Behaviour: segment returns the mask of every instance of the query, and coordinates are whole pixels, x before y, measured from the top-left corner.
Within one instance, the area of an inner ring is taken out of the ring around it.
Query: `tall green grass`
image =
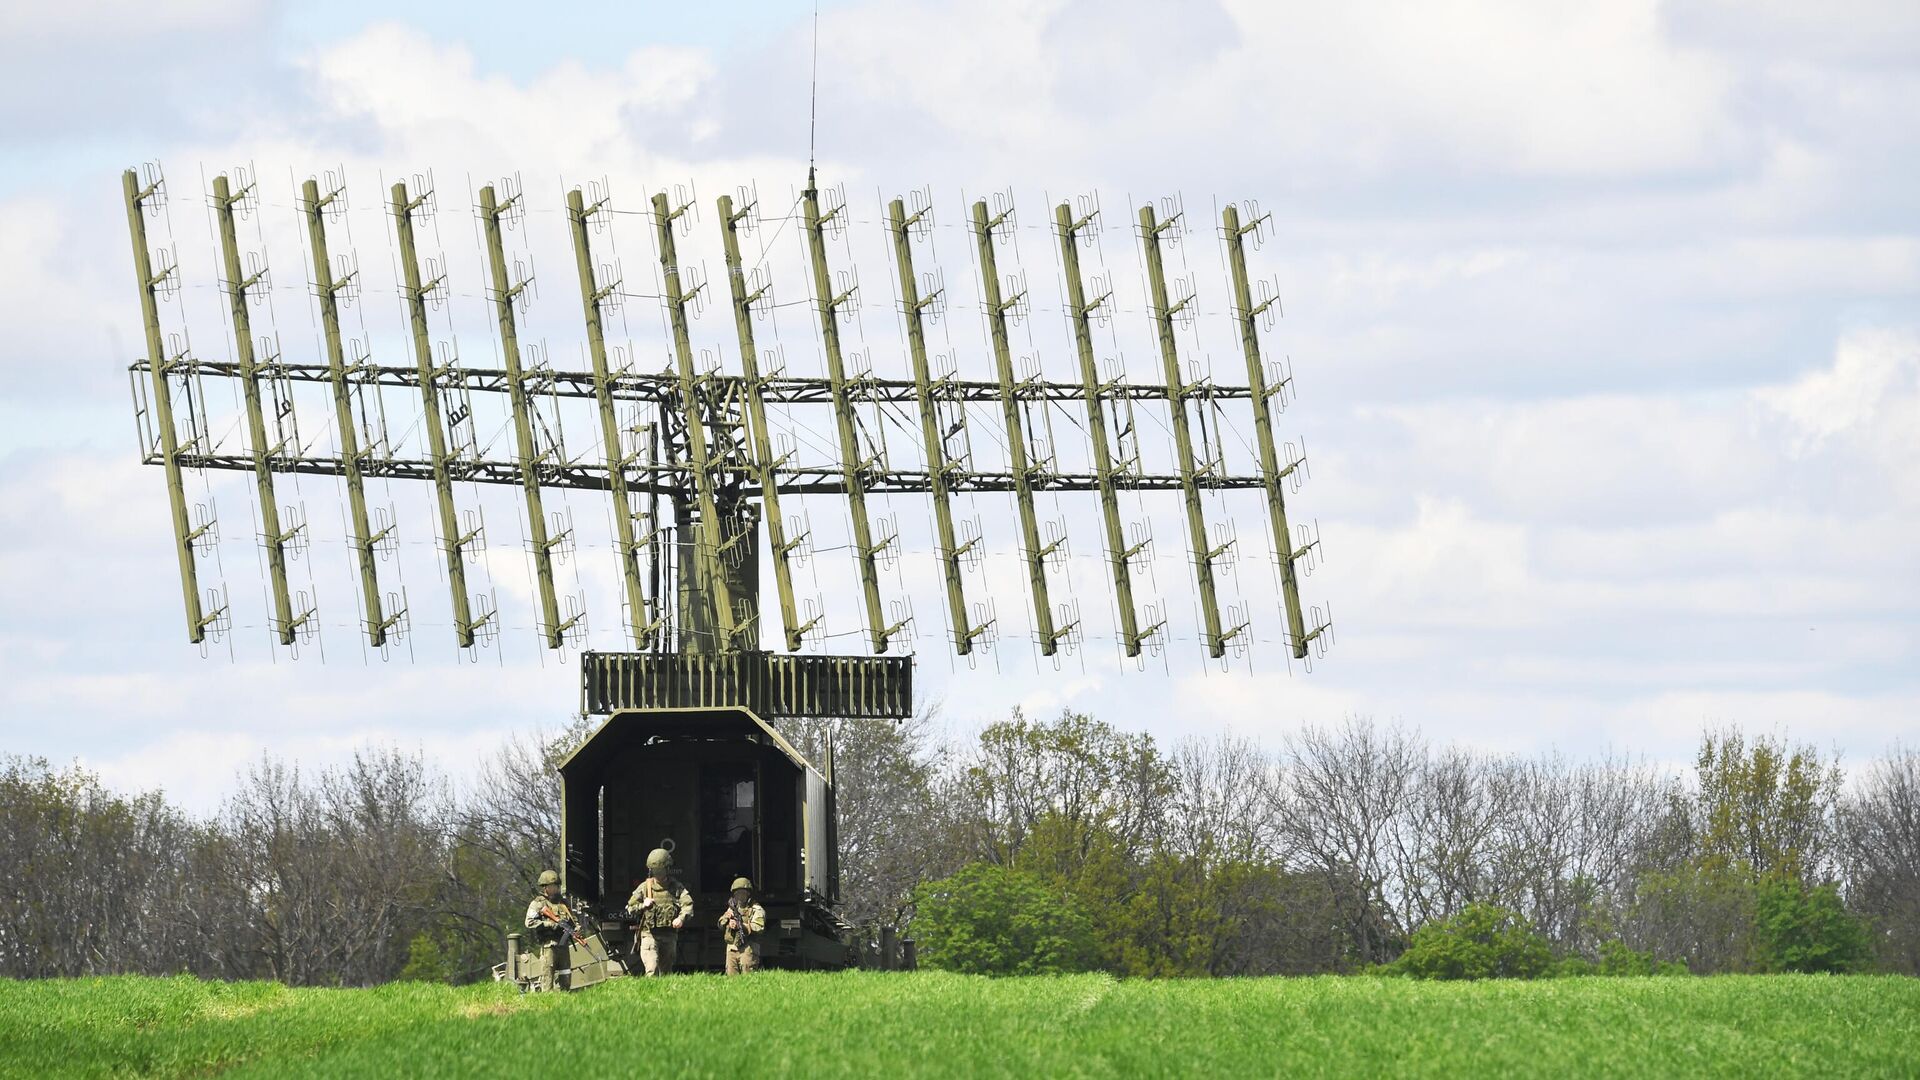
[[[1431,983],[1369,978],[1119,982],[1100,975],[986,980],[938,973],[769,974],[734,981],[712,976],[620,980],[571,995],[518,995],[503,987],[400,984],[369,990],[291,990],[275,985],[125,978],[0,983],[0,1076],[52,1076],[614,1076],[641,1073],[680,1077],[963,1075],[1049,1076],[1586,1075],[1653,1076],[1920,1076],[1920,980],[1883,977],[1770,976]]]

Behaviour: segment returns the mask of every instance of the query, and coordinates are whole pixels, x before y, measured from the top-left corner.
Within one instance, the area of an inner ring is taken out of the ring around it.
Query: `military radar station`
[[[577,650],[583,713],[607,719],[562,765],[565,890],[603,911],[619,907],[651,848],[671,837],[684,880],[711,913],[736,874],[760,882],[777,966],[844,966],[851,929],[840,920],[832,761],[810,762],[780,730],[794,718],[893,719],[912,715],[916,624],[901,555],[927,559],[923,579],[942,601],[945,644],[972,665],[1001,639],[1008,585],[1024,588],[1022,627],[1040,657],[1057,658],[1104,639],[1124,666],[1184,640],[1215,661],[1257,641],[1252,606],[1220,596],[1242,546],[1227,498],[1247,492],[1266,536],[1279,638],[1289,658],[1309,659],[1330,642],[1330,619],[1300,599],[1299,578],[1318,556],[1318,534],[1289,520],[1285,497],[1305,475],[1305,452],[1275,438],[1273,415],[1291,394],[1291,372],[1263,343],[1280,309],[1275,285],[1251,277],[1247,258],[1273,224],[1250,202],[1217,207],[1218,295],[1181,270],[1194,224],[1178,197],[1141,203],[1112,223],[1091,194],[1050,203],[1036,224],[1022,225],[1011,194],[964,200],[956,223],[940,223],[926,191],[889,199],[859,220],[842,192],[807,186],[770,214],[751,187],[714,200],[711,233],[693,235],[702,204],[682,188],[618,210],[605,182],[566,186],[552,208],[531,208],[516,178],[471,190],[476,281],[451,282],[431,175],[390,183],[375,210],[391,243],[394,330],[369,332],[345,181],[335,172],[301,181],[276,217],[247,169],[215,175],[205,194],[226,341],[217,360],[192,348],[164,176],[152,165],[123,175],[145,349],[130,369],[142,458],[164,474],[189,640],[203,647],[233,632],[211,472],[250,474],[264,617],[243,619],[295,656],[332,625],[385,657],[415,623],[402,572],[403,516],[379,495],[408,480],[427,492],[433,570],[445,583],[450,642],[465,656],[494,645],[509,619],[489,586],[484,501],[518,494],[529,628],[543,650]],[[305,476],[333,477],[343,500],[339,531],[354,619],[323,620],[309,556],[319,529],[281,489]],[[571,247],[580,364],[557,364],[523,326],[535,310],[533,255]],[[310,313],[317,360],[291,360],[281,349],[267,236],[304,248],[296,287]],[[899,348],[866,345],[855,242],[888,267]],[[1192,578],[1155,594],[1151,501],[1165,495]],[[1066,579],[1075,536],[1111,582],[1106,618],[1090,629]],[[589,647],[587,589],[565,590],[560,570],[570,560],[603,586],[623,651]],[[446,308],[463,305],[497,338],[498,366],[469,366],[452,347]],[[621,969],[624,924],[607,917],[595,945],[568,967],[576,986]],[[958,300],[930,256],[942,228],[963,237],[977,290]],[[614,240],[618,224],[646,234],[655,256],[651,291],[627,284]],[[761,340],[787,306],[805,307],[813,372],[789,371],[789,342]],[[1021,235],[1051,251],[1058,302],[1037,303],[1017,262]],[[635,297],[659,309],[659,362],[641,361],[623,313]],[[1223,326],[1239,381],[1215,381],[1196,326]],[[1105,265],[1102,238],[1123,237],[1138,279],[1136,301]],[[978,315],[973,346],[936,331],[953,308]],[[724,306],[732,341],[699,345],[707,305]],[[833,503],[847,543],[818,545],[812,518]],[[717,967],[720,944],[694,935],[681,964]],[[1051,355],[1026,332],[1037,309],[1057,313]],[[590,497],[609,525],[584,539],[571,510]],[[830,636],[828,595],[842,597],[858,628]],[[1175,636],[1168,598],[1190,600],[1197,626]],[[726,284],[713,290],[693,244],[718,252]],[[803,300],[775,302],[781,280],[805,283]],[[858,639],[859,655],[832,655],[829,640]],[[567,420],[590,433],[586,451],[566,439]],[[925,520],[901,527],[903,506]]]

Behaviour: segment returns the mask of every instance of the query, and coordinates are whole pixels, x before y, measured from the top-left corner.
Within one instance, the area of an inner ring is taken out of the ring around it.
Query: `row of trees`
[[[867,887],[861,915],[899,921],[913,916],[928,959],[987,971],[993,964],[959,959],[949,947],[1003,952],[1018,969],[1040,951],[1126,975],[1240,975],[1362,970],[1401,956],[1418,928],[1450,919],[1479,903],[1514,913],[1561,960],[1592,964],[1629,955],[1698,972],[1872,968],[1920,974],[1920,752],[1901,749],[1848,777],[1815,748],[1731,729],[1705,733],[1690,774],[1620,758],[1574,762],[1557,755],[1526,758],[1428,746],[1413,730],[1359,720],[1297,732],[1270,749],[1236,737],[1184,741],[1164,751],[1150,738],[1071,713],[1041,723],[1020,716],[989,726],[968,746],[936,750],[912,728],[896,729],[857,773],[910,778],[885,790],[891,803],[859,824],[864,846],[846,855]],[[992,936],[1021,919],[1020,934]]]
[[[391,749],[365,750],[344,766],[313,773],[267,758],[243,772],[219,812],[202,820],[179,811],[158,793],[116,794],[79,766],[56,770],[40,759],[0,758],[0,877],[15,884],[17,901],[0,912],[0,976],[68,976],[124,972],[272,979],[295,985],[369,985],[402,977],[460,981],[482,977],[500,953],[503,934],[559,846],[557,761],[583,730],[577,726],[551,737],[510,739],[465,790],[457,789],[418,755]]]
[[[1685,776],[1631,761],[1506,757],[1427,745],[1412,730],[1360,721],[1298,732],[1272,748],[1229,736],[1162,747],[1149,737],[1068,712],[1044,723],[1016,715],[957,745],[935,739],[929,721],[796,724],[792,736],[815,757],[833,739],[841,819],[843,910],[856,924],[909,926],[927,959],[990,971],[1090,966],[1130,975],[1235,975],[1359,970],[1400,957],[1421,926],[1438,925],[1477,905],[1497,905],[1533,927],[1557,959],[1637,955],[1703,972],[1868,963],[1827,951],[1810,925],[1839,918],[1863,930],[1874,967],[1920,974],[1920,752],[1902,749],[1848,777],[1813,749],[1727,730],[1706,735],[1694,770]],[[159,794],[113,793],[84,771],[21,758],[0,758],[0,869],[19,897],[0,913],[0,975],[35,976],[137,971],[359,986],[405,977],[461,981],[483,977],[559,842],[557,761],[587,730],[580,720],[567,729],[508,741],[473,780],[457,786],[415,754],[367,750],[345,766],[314,772],[266,759],[245,771],[218,813],[202,818],[182,813]],[[1798,942],[1795,962],[1781,960],[1780,941]]]

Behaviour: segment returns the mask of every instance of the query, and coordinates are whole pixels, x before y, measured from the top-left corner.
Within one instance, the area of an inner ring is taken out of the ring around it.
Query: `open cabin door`
[[[746,876],[758,883],[762,880],[761,850],[762,762],[758,760],[708,761],[699,768],[697,862],[688,867],[689,887],[700,894],[725,894],[734,877]]]

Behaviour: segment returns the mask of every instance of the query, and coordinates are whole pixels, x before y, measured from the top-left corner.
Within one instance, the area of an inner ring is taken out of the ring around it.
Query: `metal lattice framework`
[[[635,650],[715,655],[760,651],[759,526],[764,523],[784,649],[801,652],[822,617],[799,609],[791,564],[807,540],[781,508],[783,497],[834,496],[846,504],[864,635],[872,654],[895,652],[908,619],[889,613],[879,568],[898,536],[878,534],[870,500],[908,495],[927,498],[952,647],[965,656],[993,636],[992,618],[969,600],[966,567],[982,542],[956,522],[956,495],[1011,493],[1037,648],[1046,656],[1071,646],[1078,621],[1053,601],[1060,535],[1044,535],[1035,495],[1079,491],[1095,496],[1122,651],[1136,657],[1166,631],[1165,615],[1137,601],[1135,575],[1149,540],[1130,530],[1119,503],[1122,492],[1178,492],[1205,654],[1217,659],[1249,636],[1243,610],[1222,608],[1215,568],[1236,541],[1210,517],[1205,492],[1256,490],[1264,495],[1290,654],[1303,658],[1327,643],[1329,620],[1301,604],[1299,576],[1315,555],[1317,537],[1289,523],[1285,494],[1299,483],[1305,456],[1277,444],[1271,416],[1291,377],[1263,353],[1262,331],[1276,300],[1255,297],[1244,250],[1271,218],[1228,204],[1217,223],[1231,294],[1224,299],[1247,380],[1234,386],[1194,377],[1175,329],[1198,310],[1196,291],[1171,280],[1162,252],[1188,224],[1178,204],[1140,206],[1134,225],[1160,379],[1130,382],[1103,365],[1093,326],[1113,316],[1113,289],[1081,268],[1100,211],[1089,201],[1057,203],[1051,221],[1078,379],[1053,380],[1017,371],[1009,327],[1030,301],[1000,267],[1013,210],[974,200],[965,221],[978,271],[991,378],[963,379],[931,358],[926,324],[947,300],[939,278],[916,268],[916,249],[931,222],[930,200],[893,198],[883,212],[910,378],[877,378],[850,360],[843,337],[858,281],[833,266],[828,237],[849,227],[845,201],[825,199],[811,176],[795,210],[825,376],[766,372],[754,325],[772,299],[769,278],[743,261],[741,237],[756,224],[751,193],[715,201],[738,352],[738,370],[697,363],[688,322],[707,285],[675,250],[695,202],[655,193],[647,204],[672,359],[661,371],[634,371],[610,355],[606,318],[622,284],[593,241],[612,205],[602,189],[567,191],[564,212],[576,264],[587,368],[567,371],[529,360],[518,323],[530,282],[503,240],[526,210],[515,184],[480,188],[475,211],[487,258],[486,301],[498,326],[499,367],[466,367],[435,347],[427,311],[446,292],[445,270],[422,254],[415,230],[432,206],[431,187],[393,183],[384,203],[394,238],[411,362],[381,362],[348,342],[339,309],[359,286],[353,262],[333,253],[344,185],[307,179],[298,192],[324,358],[289,362],[251,326],[267,268],[243,254],[234,221],[258,199],[246,177],[216,176],[209,191],[234,349],[230,361],[205,360],[162,331],[161,305],[179,284],[179,267],[148,239],[148,222],[165,198],[164,182],[154,168],[123,176],[147,354],[131,366],[144,460],[164,470],[191,641],[222,629],[223,598],[199,585],[195,555],[208,544],[212,517],[190,511],[182,474],[197,469],[253,473],[274,634],[291,645],[314,623],[316,607],[288,581],[287,561],[305,523],[282,524],[274,483],[286,473],[341,477],[365,640],[381,647],[405,625],[405,597],[382,578],[380,555],[396,527],[367,504],[368,480],[428,482],[457,643],[470,648],[497,627],[498,611],[471,591],[465,576],[481,529],[457,501],[456,484],[516,485],[522,493],[540,636],[549,649],[575,641],[585,611],[562,605],[552,562],[571,540],[542,499],[566,489],[608,493],[625,631]],[[887,407],[915,420],[923,468],[897,468],[861,428],[860,408]],[[199,415],[206,379],[236,380],[243,394],[245,448],[222,447]],[[834,451],[828,461],[805,461],[777,446],[768,413],[815,413]],[[544,403],[569,402],[596,415],[601,452],[595,461],[563,453]],[[324,387],[332,402],[333,453],[316,453],[296,435],[295,388]],[[511,453],[482,451],[469,435],[474,397],[504,397],[512,428]],[[1251,414],[1253,472],[1229,472],[1212,428],[1228,407]],[[417,393],[419,449],[404,456],[368,422],[372,412]],[[1085,435],[1084,466],[1065,470],[1032,409],[1069,410]],[[1171,465],[1147,468],[1135,430],[1135,408],[1154,410],[1172,439]],[[995,418],[1006,460],[983,467],[961,443],[982,416]],[[730,676],[773,687],[766,673]]]

